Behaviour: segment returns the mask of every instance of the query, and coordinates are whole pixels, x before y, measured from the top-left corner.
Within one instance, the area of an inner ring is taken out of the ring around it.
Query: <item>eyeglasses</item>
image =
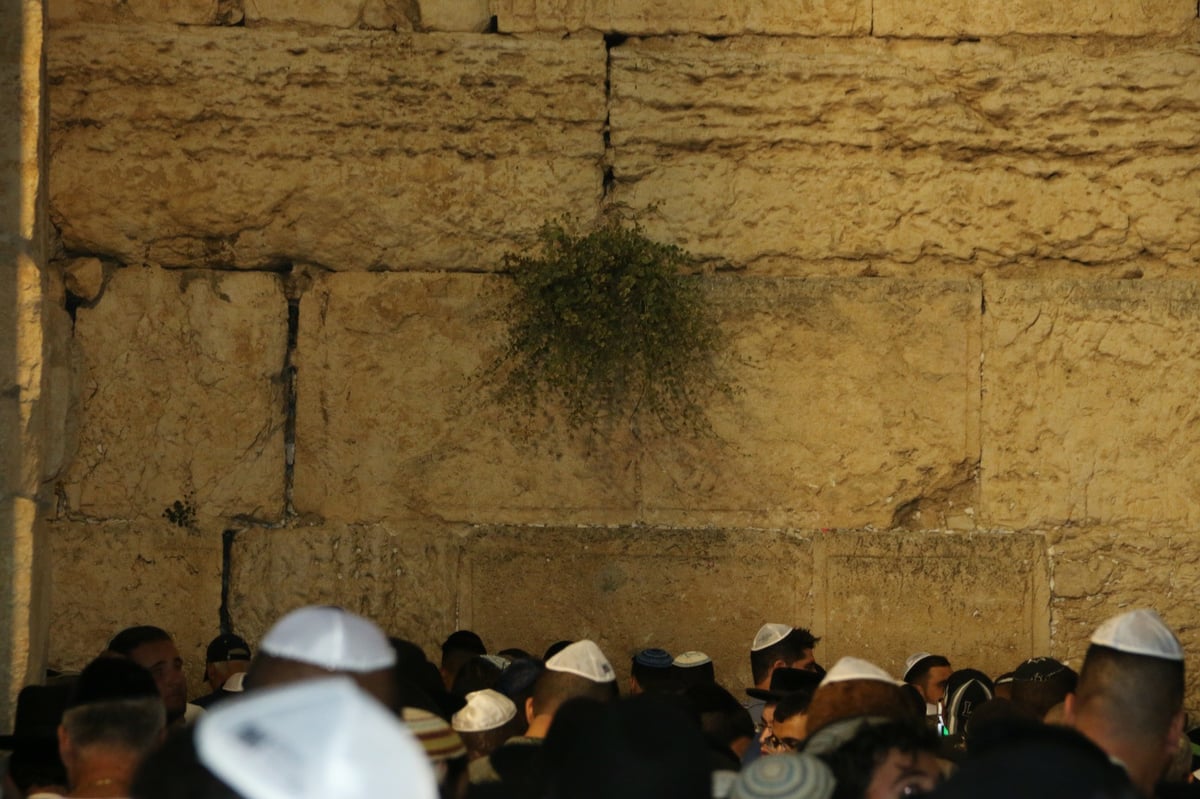
[[[800,740],[788,737],[780,738],[773,733],[766,739],[766,746],[774,751],[794,751],[798,750],[802,743]]]

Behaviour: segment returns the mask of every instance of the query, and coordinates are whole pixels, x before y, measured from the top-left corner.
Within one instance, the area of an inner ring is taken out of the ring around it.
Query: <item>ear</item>
[[[57,735],[60,758],[65,766],[72,763],[74,756],[74,750],[69,736],[64,725],[60,724],[57,729]]]
[[[535,719],[533,697],[528,697],[525,702],[525,713],[527,724],[532,724],[534,717]]]
[[[1068,693],[1064,699],[1063,719],[1066,725],[1074,728],[1076,724],[1076,697],[1074,693]]]
[[[1181,708],[1174,716],[1169,727],[1165,743],[1166,749],[1173,757],[1179,747],[1180,739],[1183,734],[1185,711]]]

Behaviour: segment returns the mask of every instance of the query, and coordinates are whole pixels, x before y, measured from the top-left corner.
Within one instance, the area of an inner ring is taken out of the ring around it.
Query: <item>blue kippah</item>
[[[634,658],[634,662],[644,667],[658,669],[667,669],[671,667],[673,663],[673,658],[667,651],[660,648],[649,648],[641,651],[636,654]]]

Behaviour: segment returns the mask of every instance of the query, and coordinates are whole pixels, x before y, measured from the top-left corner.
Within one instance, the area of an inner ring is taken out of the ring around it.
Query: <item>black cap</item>
[[[778,668],[772,674],[770,686],[767,690],[755,688],[746,689],[747,695],[770,702],[777,702],[787,695],[804,691],[815,692],[821,681],[824,674],[804,669],[784,668]]]
[[[240,660],[251,660],[251,649],[244,639],[234,634],[222,634],[212,640],[207,647],[206,658],[206,663],[213,663]]]

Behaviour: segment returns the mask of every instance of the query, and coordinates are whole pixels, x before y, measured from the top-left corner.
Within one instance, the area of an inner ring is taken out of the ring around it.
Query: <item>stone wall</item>
[[[823,637],[819,658],[864,654],[896,672],[909,652],[927,648],[996,673],[1044,652],[1079,660],[1090,628],[1117,608],[1156,605],[1193,651],[1200,650],[1200,617],[1193,608],[1199,496],[1187,467],[1197,455],[1195,261],[1200,248],[1200,24],[1193,0],[1092,4],[934,2],[483,2],[238,0],[163,3],[49,1],[50,204],[75,321],[78,450],[58,478],[50,662],[78,667],[121,625],[153,621],[174,629],[195,672],[223,614],[254,639],[282,612],[306,602],[339,602],[432,649],[453,628],[470,625],[494,645],[540,649],[560,637],[595,636],[619,664],[643,645],[709,650],[729,686],[746,684],[748,639],[766,619],[806,624]],[[612,206],[634,214],[653,237],[684,246],[704,262],[708,296],[730,338],[728,361],[741,392],[710,407],[716,440],[621,433],[594,447],[541,418],[513,425],[476,382],[502,338],[494,312],[505,295],[501,256],[529,244],[547,217],[591,220]]]

